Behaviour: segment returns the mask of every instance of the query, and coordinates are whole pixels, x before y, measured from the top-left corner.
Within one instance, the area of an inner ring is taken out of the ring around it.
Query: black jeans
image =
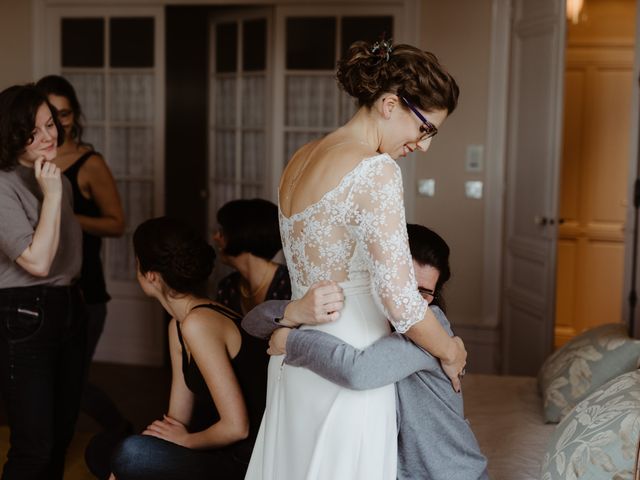
[[[85,376],[86,314],[79,290],[75,286],[67,287],[35,286],[31,287],[0,289],[0,385],[6,405],[10,432],[10,446],[3,472],[2,480],[22,480],[39,479],[54,480],[63,478],[65,453],[74,433]]]
[[[127,438],[117,447],[113,455],[111,464],[112,471],[118,480],[243,480],[249,463],[236,460],[233,450],[233,446],[225,448],[208,450],[193,450],[152,436],[140,435],[135,435]]]

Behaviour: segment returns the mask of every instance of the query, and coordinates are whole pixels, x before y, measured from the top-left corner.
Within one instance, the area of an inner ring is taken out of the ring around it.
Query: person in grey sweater
[[[336,320],[342,306],[339,286],[332,282],[322,282],[311,287],[304,297],[296,301],[268,301],[255,308],[245,316],[241,326],[249,333],[261,338],[270,338],[270,354],[284,354],[287,365],[307,368],[328,380],[347,388],[360,390],[376,388],[396,382],[396,403],[398,430],[398,479],[463,480],[488,479],[487,462],[464,415],[462,394],[455,391],[437,359],[397,332],[379,340],[365,349],[359,350],[329,334],[316,330],[300,328],[283,328]],[[444,240],[425,226],[408,225],[409,238],[419,290],[430,302],[433,313],[449,334],[454,335],[442,309],[433,305],[442,302],[440,290],[449,277],[448,256],[449,250]]]

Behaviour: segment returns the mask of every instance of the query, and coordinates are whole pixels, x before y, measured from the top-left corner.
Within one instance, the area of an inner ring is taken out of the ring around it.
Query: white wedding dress
[[[363,160],[316,203],[287,218],[280,212],[280,224],[284,251],[291,278],[293,298],[300,298],[313,283],[327,279],[340,282],[345,294],[345,306],[337,322],[315,327],[334,335],[359,348],[365,347],[390,332],[387,317],[401,333],[424,316],[427,304],[418,293],[407,238],[400,168],[388,155],[383,154]],[[266,408],[245,480],[396,480],[397,435],[394,385],[363,391],[349,390],[336,385],[305,369],[284,364],[282,355],[270,359]]]

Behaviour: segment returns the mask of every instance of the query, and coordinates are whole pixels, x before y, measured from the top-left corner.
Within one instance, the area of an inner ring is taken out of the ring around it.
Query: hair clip
[[[386,61],[389,61],[391,52],[393,51],[392,41],[391,39],[387,40],[383,40],[377,41],[373,44],[371,49],[371,53],[376,55],[381,58],[382,58]]]

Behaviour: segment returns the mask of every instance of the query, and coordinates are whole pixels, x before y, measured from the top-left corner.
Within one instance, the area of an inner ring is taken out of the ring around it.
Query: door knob
[[[544,226],[548,223],[548,219],[546,217],[539,215],[535,215],[534,218],[534,224],[538,225],[539,226]]]

